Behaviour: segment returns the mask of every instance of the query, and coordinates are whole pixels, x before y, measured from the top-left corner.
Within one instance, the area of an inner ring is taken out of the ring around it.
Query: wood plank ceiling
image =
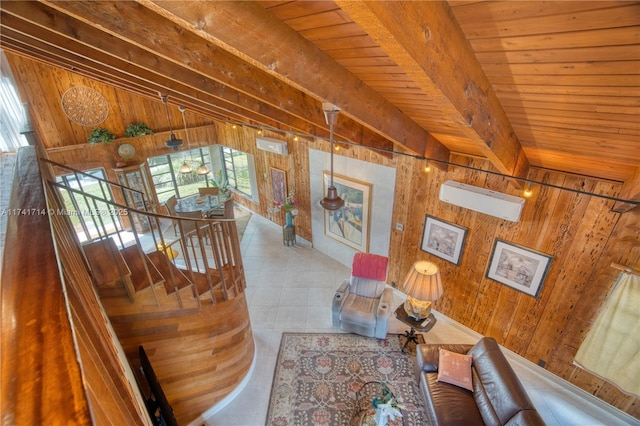
[[[625,182],[622,195],[640,201],[640,2],[555,1],[482,2],[470,1],[431,2],[287,1],[175,1],[139,0],[87,2],[9,1],[0,3],[1,47],[152,98],[163,92],[173,102],[215,119],[238,121],[326,137],[328,133],[321,106],[326,100],[343,110],[335,134],[342,140],[388,150],[408,152],[436,160],[435,165],[445,168],[451,152],[487,158],[501,174],[524,178],[531,166]]]

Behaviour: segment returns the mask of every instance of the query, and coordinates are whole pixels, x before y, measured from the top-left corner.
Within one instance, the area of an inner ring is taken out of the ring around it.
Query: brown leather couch
[[[425,404],[430,425],[510,425],[541,425],[545,424],[533,405],[513,370],[502,353],[495,339],[484,337],[475,345],[447,344],[419,344],[414,369]],[[447,383],[437,381],[439,354],[440,347],[454,352],[472,355],[472,376],[473,392]]]

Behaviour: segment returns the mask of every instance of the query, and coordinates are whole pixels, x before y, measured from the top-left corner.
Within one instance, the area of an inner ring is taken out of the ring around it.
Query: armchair
[[[381,339],[386,337],[393,295],[393,291],[386,287],[386,282],[388,258],[377,255],[365,253],[357,253],[353,260],[351,277],[340,285],[334,296],[332,306],[332,325],[345,331]]]

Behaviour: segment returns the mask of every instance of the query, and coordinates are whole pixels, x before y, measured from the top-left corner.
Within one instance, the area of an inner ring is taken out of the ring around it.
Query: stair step
[[[149,280],[145,269],[144,262],[146,262],[153,284],[157,284],[163,282],[163,277],[155,266],[146,255],[141,257],[137,245],[134,244],[121,250],[121,253],[131,272],[131,280],[136,291],[138,291],[149,287]]]

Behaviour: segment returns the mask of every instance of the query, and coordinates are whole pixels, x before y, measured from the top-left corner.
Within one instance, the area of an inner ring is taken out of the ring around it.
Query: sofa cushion
[[[479,412],[472,393],[457,386],[437,381],[437,373],[421,373],[420,384],[430,425],[469,426],[480,425],[484,425],[483,420]]]
[[[437,381],[443,382],[458,386],[473,392],[471,367],[472,365],[472,356],[461,354],[453,352],[440,348],[439,353],[439,360]]]
[[[472,345],[466,344],[443,344],[439,345],[431,344],[421,344],[417,346],[415,370],[416,378],[419,378],[418,374],[420,370],[426,372],[438,372],[439,356],[439,349],[443,348],[456,353],[466,354],[471,349]]]

